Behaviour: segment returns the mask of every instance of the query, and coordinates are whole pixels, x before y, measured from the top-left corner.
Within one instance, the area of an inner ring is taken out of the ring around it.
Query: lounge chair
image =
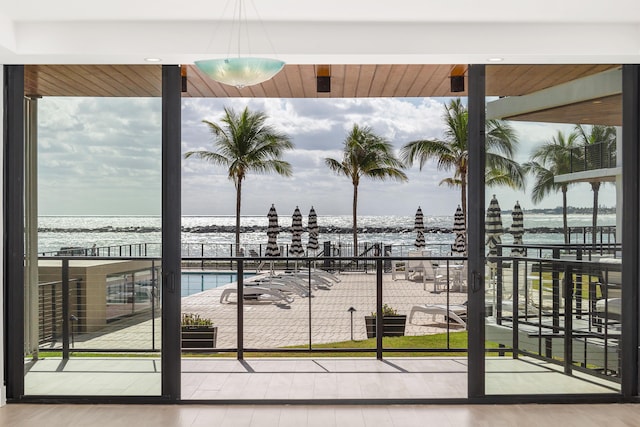
[[[466,328],[466,320],[467,306],[463,305],[450,305],[432,304],[424,304],[422,305],[414,305],[411,309],[409,316],[409,323],[411,323],[416,312],[424,313],[430,315],[432,315],[434,320],[436,315],[443,315],[446,321],[453,321]]]
[[[256,286],[265,288],[278,290],[283,292],[296,294],[301,297],[307,297],[310,295],[308,287],[304,282],[293,276],[289,277],[285,275],[278,275],[274,276],[245,280],[245,287],[252,287]]]
[[[289,279],[298,281],[302,283],[307,287],[309,279],[311,279],[312,288],[317,289],[320,287],[324,288],[328,288],[332,287],[336,283],[337,283],[334,279],[328,278],[324,275],[317,274],[314,270],[310,275],[307,269],[307,271],[285,272],[276,276],[277,277],[289,278]]]
[[[294,297],[276,289],[271,289],[266,287],[256,286],[252,286],[246,287],[245,285],[243,292],[245,300],[259,302],[267,302],[289,304],[294,301]],[[229,297],[233,294],[235,294],[237,299],[237,288],[225,288],[220,297],[220,303],[229,303]]]

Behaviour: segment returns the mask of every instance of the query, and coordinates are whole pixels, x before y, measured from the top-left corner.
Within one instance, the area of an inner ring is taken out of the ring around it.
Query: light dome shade
[[[283,69],[285,62],[273,59],[250,57],[239,57],[237,58],[215,59],[209,60],[195,61],[195,65],[210,78],[221,83],[241,88],[261,83],[272,78]]]

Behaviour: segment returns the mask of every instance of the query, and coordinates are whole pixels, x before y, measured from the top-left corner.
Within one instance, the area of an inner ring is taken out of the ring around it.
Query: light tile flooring
[[[187,400],[244,400],[248,402],[267,401],[291,401],[403,399],[410,400],[465,399],[467,395],[467,361],[463,358],[388,358],[381,361],[369,358],[264,358],[239,361],[232,359],[184,359],[182,365],[182,399]],[[27,395],[36,396],[59,395],[75,396],[90,395],[159,395],[161,380],[159,360],[149,358],[141,359],[111,358],[106,359],[88,358],[68,361],[49,359],[35,363],[25,376],[25,390]],[[486,361],[486,394],[578,394],[597,393],[616,394],[620,385],[577,374],[572,376],[564,375],[557,366],[530,359],[491,358]]]
[[[0,425],[15,427],[59,427],[80,426],[121,427],[125,426],[150,427],[300,427],[308,426],[329,427],[423,427],[427,426],[449,427],[532,427],[561,425],[567,427],[637,426],[640,418],[640,404],[560,405],[398,405],[363,406],[345,405],[332,406],[324,405],[170,405],[47,405],[13,404],[0,408]]]
[[[391,358],[380,361],[368,358],[288,359],[249,359],[244,361],[188,360],[183,363],[182,387],[183,399],[217,399],[280,400],[365,399],[430,399],[465,398],[467,394],[467,368],[465,359],[417,358],[406,359]]]

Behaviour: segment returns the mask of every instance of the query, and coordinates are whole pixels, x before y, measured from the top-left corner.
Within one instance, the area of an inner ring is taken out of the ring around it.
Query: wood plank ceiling
[[[316,89],[316,66],[289,64],[276,77],[261,84],[241,89],[220,84],[207,78],[193,65],[187,65],[187,90],[182,97],[264,97],[287,98],[342,98],[365,97],[438,97],[467,96],[467,91],[451,93],[450,78],[452,71],[467,73],[467,67],[448,64],[409,65],[405,64],[382,64],[378,65],[334,64],[330,65],[331,81],[331,92],[319,94]],[[25,95],[52,96],[161,97],[161,65],[26,65],[25,70]],[[523,95],[613,68],[619,65],[490,65],[486,67],[486,96],[514,96]],[[621,98],[613,96],[598,103],[590,102],[568,108],[561,108],[541,114],[536,113],[517,118],[521,120],[552,121],[570,123],[584,123],[596,114],[599,118],[606,113],[606,125],[621,122]]]

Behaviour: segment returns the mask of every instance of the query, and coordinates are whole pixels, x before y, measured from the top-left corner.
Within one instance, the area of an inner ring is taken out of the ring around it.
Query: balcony
[[[615,168],[617,160],[616,151],[616,145],[609,143],[597,143],[574,148],[571,150],[570,167],[571,173],[580,172],[603,169]]]
[[[554,180],[557,183],[592,182],[615,182],[617,177],[621,175],[621,167],[617,166],[617,160],[616,145],[609,143],[598,143],[589,145],[577,147],[570,150],[570,163],[569,172],[565,174],[556,176]]]

